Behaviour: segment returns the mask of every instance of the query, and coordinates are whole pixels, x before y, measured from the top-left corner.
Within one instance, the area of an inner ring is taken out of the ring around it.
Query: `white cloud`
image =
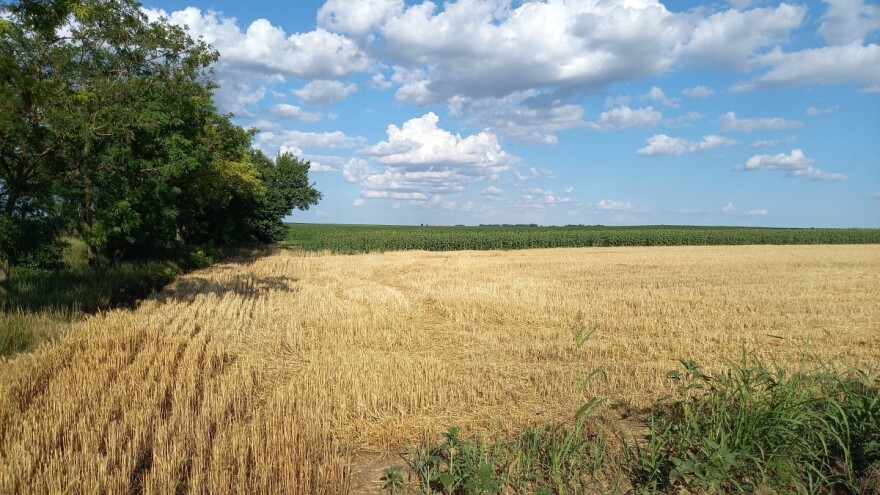
[[[570,194],[574,191],[574,187],[569,187],[565,189],[565,193]]]
[[[474,208],[475,204],[473,201],[469,201],[462,205],[460,209],[460,210],[466,212],[470,211]]]
[[[723,209],[722,207],[722,212],[727,214],[734,213],[737,209],[734,204],[733,202],[728,202],[728,203]]]
[[[312,172],[324,173],[331,172],[335,172],[337,169],[328,165],[318,162],[310,160],[310,166],[309,171]]]
[[[763,208],[756,208],[758,209],[753,209],[748,211],[747,214],[750,215],[760,216],[764,216],[768,214],[767,210]]]
[[[750,57],[760,48],[777,45],[787,39],[791,31],[800,25],[807,11],[806,7],[783,3],[775,8],[758,8],[745,11],[729,10],[716,13],[698,22],[685,51],[699,63],[736,70],[748,70]]]
[[[257,134],[255,141],[256,146],[269,154],[285,146],[303,148],[351,148],[363,145],[365,141],[363,137],[350,137],[340,131],[318,133],[293,130],[267,130]]]
[[[871,193],[871,197],[880,199],[880,191],[875,191]]]
[[[413,207],[426,209],[445,210],[450,211],[455,209],[456,203],[452,201],[445,200],[442,195],[436,194],[428,200],[419,200],[399,201],[392,204],[392,208],[413,208]]]
[[[645,100],[656,101],[668,107],[678,107],[679,103],[677,99],[668,97],[663,91],[662,89],[656,86],[654,86],[644,95],[640,98],[644,101]]]
[[[264,99],[267,86],[285,82],[289,76],[305,80],[339,78],[369,70],[373,63],[353,39],[319,28],[311,32],[288,34],[265,19],[256,19],[246,27],[239,27],[237,20],[214,11],[202,11],[194,6],[170,13],[160,9],[143,9],[150,20],[166,17],[172,24],[184,27],[193,38],[201,38],[221,54],[214,66],[219,87],[215,93],[215,101],[221,111],[233,113],[238,116],[250,117],[254,115],[250,108]]]
[[[696,87],[688,88],[682,90],[682,94],[689,97],[696,98],[708,98],[714,94],[714,90],[708,87],[704,86],[694,86]]]
[[[561,205],[575,203],[571,197],[557,195],[552,190],[536,189],[529,189],[513,205],[514,209],[521,210],[543,210]]]
[[[297,106],[289,104],[276,104],[269,109],[270,114],[281,118],[304,122],[318,122],[321,118],[321,114],[307,112]]]
[[[363,37],[382,23],[391,16],[402,11],[404,4],[403,0],[327,0],[317,13],[317,19],[318,25],[328,30],[352,35],[358,37]]]
[[[828,7],[820,19],[821,23],[818,32],[829,44],[842,45],[854,42],[862,42],[868,33],[880,29],[880,6],[867,4],[862,0],[824,0]]]
[[[355,84],[346,84],[339,81],[331,80],[320,80],[310,82],[302,88],[292,91],[303,104],[315,106],[326,106],[343,100],[358,89]]]
[[[646,209],[625,201],[603,199],[598,202],[597,206],[598,210],[620,212],[630,212],[634,213],[639,212],[646,212]]]
[[[501,196],[504,192],[503,190],[493,185],[490,185],[481,191],[481,194],[485,196],[496,197]]]
[[[860,92],[865,93],[880,93],[880,84],[875,84],[868,86],[861,89],[860,88]]]
[[[753,148],[757,148],[772,147],[791,143],[797,140],[797,136],[792,135],[786,138],[778,140],[761,140],[753,142],[750,146]]]
[[[627,106],[623,106],[601,113],[598,120],[587,124],[588,127],[597,130],[611,130],[638,127],[648,128],[656,126],[662,119],[662,114],[651,107],[636,109],[632,109]]]
[[[432,199],[427,195],[420,192],[400,192],[388,191],[366,190],[362,192],[362,197],[367,198],[392,199],[405,200],[427,200]]]
[[[786,53],[778,49],[757,59],[757,64],[770,67],[769,71],[751,81],[738,84],[732,87],[732,91],[749,91],[758,89],[779,88],[815,84],[838,84],[853,83],[869,85],[880,84],[880,45],[874,44],[863,46],[857,42],[845,45],[821,47]]]
[[[387,140],[365,148],[358,151],[383,166],[381,170],[374,169],[365,163],[358,162],[344,168],[343,172],[347,181],[360,183],[364,194],[372,194],[393,199],[396,193],[416,193],[423,194],[431,199],[399,204],[419,207],[448,209],[456,203],[443,199],[444,194],[464,191],[470,184],[489,179],[497,179],[500,173],[510,168],[519,159],[502,150],[495,134],[485,132],[463,137],[438,127],[439,118],[431,111],[421,117],[409,120],[400,127],[392,124],[387,127]]]
[[[518,91],[542,88],[571,89],[596,89],[613,82],[638,79],[662,73],[673,66],[689,28],[688,17],[670,13],[658,0],[639,0],[625,3],[597,2],[523,2],[514,9],[508,1],[462,0],[444,3],[441,11],[436,3],[426,2],[409,6],[374,24],[374,32],[382,37],[383,51],[399,65],[422,71],[421,76],[403,84],[397,94],[399,99],[423,104],[444,101],[455,95],[471,97],[503,97]]]
[[[819,109],[816,107],[812,106],[807,109],[805,113],[809,116],[817,116],[830,114],[835,113],[840,109],[836,106],[824,109]]]
[[[343,176],[346,181],[352,183],[358,182],[375,173],[375,171],[369,166],[369,162],[365,160],[357,158],[350,158],[343,166]]]
[[[556,133],[569,129],[583,127],[587,124],[583,120],[583,108],[578,105],[555,102],[546,103],[539,100],[542,95],[535,91],[516,92],[503,98],[480,98],[476,99],[456,96],[449,100],[450,114],[464,117],[467,122],[485,129],[487,131],[510,137],[522,142],[544,144],[556,144],[557,138]]]
[[[163,10],[148,9],[144,10],[150,18],[167,17],[172,24],[187,27],[190,34],[195,38],[201,37],[221,53],[221,66],[230,65],[245,70],[293,76],[302,79],[333,78],[342,77],[368,69],[371,62],[354,41],[342,35],[330,32],[321,28],[305,33],[286,34],[282,28],[273,25],[266,19],[256,19],[244,30],[237,25],[237,20],[213,11],[203,12],[193,6],[182,10],[169,13]]]
[[[682,138],[676,138],[663,134],[659,134],[653,136],[647,140],[646,146],[638,151],[639,154],[646,155],[679,155],[690,154],[709,149],[721,146],[729,146],[737,142],[731,139],[716,135],[708,135],[699,141],[688,141]]]
[[[845,175],[838,173],[830,173],[814,167],[814,160],[808,157],[799,149],[794,149],[787,155],[783,153],[772,155],[755,155],[748,159],[745,164],[737,166],[737,169],[744,170],[783,170],[787,172],[786,175],[792,177],[802,177],[817,180],[841,180],[846,179]]]
[[[395,125],[389,125],[386,131],[389,140],[363,149],[361,152],[374,157],[377,162],[390,165],[401,164],[406,165],[449,166],[473,167],[482,171],[495,169],[502,170],[507,168],[513,160],[511,156],[501,149],[496,137],[492,133],[484,132],[464,138],[437,127],[439,119],[432,111],[421,117],[409,120],[399,128]]]
[[[791,120],[780,118],[763,118],[737,119],[735,112],[728,112],[718,119],[722,130],[728,132],[740,132],[749,133],[754,131],[790,129],[803,127],[803,123],[799,121]]]
[[[355,198],[352,203],[352,206],[356,207],[360,207],[364,205],[365,202],[363,198],[357,197],[359,198]]]
[[[370,85],[375,89],[384,90],[390,88],[392,85],[392,83],[386,80],[384,74],[380,73],[376,73],[371,77],[370,81]]]

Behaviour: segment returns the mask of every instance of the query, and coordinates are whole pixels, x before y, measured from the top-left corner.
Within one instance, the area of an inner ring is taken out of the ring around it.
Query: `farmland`
[[[346,256],[291,250],[241,263],[224,263],[186,275],[135,308],[103,312],[74,325],[62,338],[0,363],[0,493],[359,493],[379,491],[377,466],[392,464],[400,448],[436,438],[454,424],[465,434],[500,435],[530,425],[569,421],[579,406],[595,396],[608,399],[601,417],[614,426],[676,391],[667,374],[683,358],[698,358],[707,373],[724,369],[746,349],[765,360],[810,367],[823,363],[856,368],[875,378],[880,370],[880,245],[813,246],[697,246],[442,252],[407,251]],[[598,369],[604,374],[583,385],[584,377]],[[581,348],[574,338],[586,332],[593,332]]]
[[[289,229],[286,241],[293,246],[308,250],[327,250],[338,253],[351,253],[416,249],[431,251],[517,249],[567,247],[665,246],[712,245],[760,245],[851,244],[880,243],[880,229],[795,229],[740,227],[642,226],[634,227],[580,226],[548,227],[507,225],[503,226],[453,227],[310,224],[287,224]]]

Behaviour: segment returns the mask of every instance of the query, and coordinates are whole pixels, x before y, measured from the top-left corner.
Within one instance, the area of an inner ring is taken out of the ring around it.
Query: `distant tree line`
[[[284,237],[282,219],[295,208],[306,209],[322,197],[308,180],[309,163],[286,153],[272,159],[251,147],[253,132],[233,124],[230,115],[221,114],[211,101],[215,87],[211,67],[219,53],[164,20],[149,22],[138,3],[131,0],[0,0],[0,286],[7,284],[10,263],[49,265],[60,262],[62,236],[75,234],[87,243],[90,264],[97,266],[121,259],[152,257],[184,246],[229,245],[251,241],[270,242]]]

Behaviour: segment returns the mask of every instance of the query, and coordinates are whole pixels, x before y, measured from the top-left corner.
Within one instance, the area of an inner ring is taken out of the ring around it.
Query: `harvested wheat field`
[[[823,361],[880,373],[880,245],[859,246],[797,246],[602,248],[446,253],[410,252],[341,256],[283,252],[245,264],[223,264],[186,276],[136,308],[97,315],[72,328],[61,340],[0,364],[0,493],[343,493],[351,487],[352,467],[437,434],[455,423],[467,431],[500,430],[525,424],[567,419],[587,397],[601,396],[637,410],[671,391],[666,374],[682,358],[695,358],[711,369],[749,349],[767,358]],[[592,380],[582,393],[578,387],[587,371],[604,369],[608,380]],[[575,332],[595,330],[582,349],[575,346]]]

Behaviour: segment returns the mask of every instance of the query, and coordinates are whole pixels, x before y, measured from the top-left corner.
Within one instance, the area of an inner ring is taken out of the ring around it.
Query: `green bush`
[[[880,389],[877,382],[856,371],[840,372],[828,369],[811,372],[791,371],[779,366],[768,366],[756,358],[746,356],[724,373],[708,376],[695,361],[682,361],[683,370],[670,372],[669,377],[679,382],[679,399],[660,407],[651,416],[651,432],[647,441],[631,449],[631,477],[642,492],[709,491],[732,493],[769,489],[782,493],[859,493],[861,484],[872,475],[873,466],[880,458]]]

